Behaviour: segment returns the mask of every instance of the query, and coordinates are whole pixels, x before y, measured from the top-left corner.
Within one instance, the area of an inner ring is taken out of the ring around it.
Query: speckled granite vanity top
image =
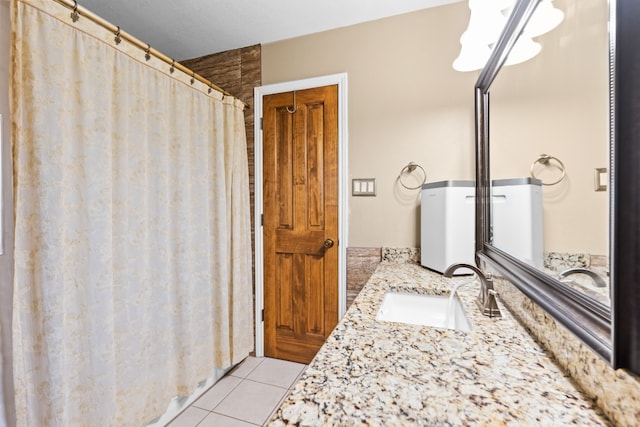
[[[382,263],[275,414],[269,425],[330,426],[368,425],[375,426],[490,426],[513,425],[550,426],[597,426],[610,424],[591,404],[500,303],[503,318],[489,318],[481,315],[474,302],[479,289],[479,284],[469,284],[459,289],[458,293],[473,324],[471,332],[379,321],[375,318],[385,292],[396,291],[448,295],[453,283],[462,278],[446,279],[415,264]]]

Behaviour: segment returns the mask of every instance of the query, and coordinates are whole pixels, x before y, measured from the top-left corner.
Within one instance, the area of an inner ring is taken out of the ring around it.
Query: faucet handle
[[[500,310],[497,304],[496,296],[498,295],[498,292],[493,289],[488,289],[484,301],[477,300],[478,304],[481,311],[485,316],[492,317],[502,317]]]
[[[487,289],[493,289],[493,277],[491,273],[485,273],[486,283],[485,281]]]

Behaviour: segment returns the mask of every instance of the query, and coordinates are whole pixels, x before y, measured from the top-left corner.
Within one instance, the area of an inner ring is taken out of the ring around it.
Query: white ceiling
[[[166,55],[177,60],[184,60],[232,49],[258,44],[263,44],[382,18],[455,2],[461,0],[181,0],[78,0],[79,4]]]

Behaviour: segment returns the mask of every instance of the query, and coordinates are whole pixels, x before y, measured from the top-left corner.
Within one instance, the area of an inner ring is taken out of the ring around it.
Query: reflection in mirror
[[[539,54],[529,61],[503,68],[491,87],[490,161],[491,195],[491,244],[605,305],[610,306],[609,271],[609,193],[601,174],[609,164],[609,48],[607,0],[554,0],[553,5],[564,12],[565,18],[554,30],[533,39],[542,46]]]

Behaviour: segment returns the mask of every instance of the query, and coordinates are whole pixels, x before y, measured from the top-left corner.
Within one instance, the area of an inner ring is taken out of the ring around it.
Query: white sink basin
[[[450,301],[449,296],[440,296],[415,294],[395,292],[387,292],[379,309],[376,319],[382,321],[404,323],[453,329],[464,331],[471,331],[471,324],[457,295]]]

